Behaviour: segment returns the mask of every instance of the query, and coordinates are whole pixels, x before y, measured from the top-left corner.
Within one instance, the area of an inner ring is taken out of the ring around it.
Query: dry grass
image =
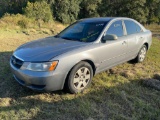
[[[94,77],[91,87],[84,92],[84,93],[73,95],[60,91],[48,93],[38,93],[30,90],[21,86],[13,79],[12,74],[9,67],[9,62],[10,56],[15,49],[20,45],[31,40],[48,36],[53,34],[50,29],[46,28],[40,28],[42,29],[31,28],[20,30],[22,29],[6,29],[0,30],[0,92],[0,119],[38,119],[36,120],[45,119],[62,119],[66,120],[77,119],[86,119],[90,120],[97,119],[111,119],[124,120],[133,119],[156,120],[160,119],[160,92],[152,88],[143,85],[143,81],[155,77],[155,74],[159,73],[160,69],[160,42],[157,37],[153,39],[153,45],[149,51],[146,59],[143,63],[139,64],[134,64],[126,63],[113,68],[112,69],[99,74]],[[57,26],[53,26],[52,29],[58,29]]]

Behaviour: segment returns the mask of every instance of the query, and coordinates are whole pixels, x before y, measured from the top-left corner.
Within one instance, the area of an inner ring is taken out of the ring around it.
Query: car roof
[[[123,17],[98,17],[96,18],[87,18],[79,20],[79,22],[91,23],[98,22],[108,22],[114,19],[129,19],[131,18]]]
[[[144,26],[142,25],[137,21],[131,18],[125,17],[97,17],[93,18],[87,18],[79,20],[78,22],[81,22],[84,23],[82,22],[87,23],[91,23],[102,22],[109,23],[110,21],[117,20],[131,20],[138,24],[140,27],[141,25],[141,27],[143,30],[144,32],[146,30]]]

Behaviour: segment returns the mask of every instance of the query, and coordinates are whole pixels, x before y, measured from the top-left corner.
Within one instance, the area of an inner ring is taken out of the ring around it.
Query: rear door
[[[127,57],[131,59],[136,56],[139,50],[139,41],[140,41],[144,38],[138,33],[142,32],[142,30],[140,26],[138,24],[131,20],[124,20],[124,24],[126,29],[126,35],[127,33],[126,38],[128,41],[128,52]]]

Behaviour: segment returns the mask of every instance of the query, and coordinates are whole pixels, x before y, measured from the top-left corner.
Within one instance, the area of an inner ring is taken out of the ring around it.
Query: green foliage
[[[79,12],[80,8],[79,5],[80,1],[78,0],[55,0],[54,4],[52,4],[52,7],[55,19],[63,23],[71,23],[75,21],[78,17]]]
[[[6,11],[7,6],[7,2],[5,0],[1,0],[0,5],[0,16],[3,16]]]
[[[123,5],[124,6],[123,9],[122,9],[120,14],[123,16],[124,16],[136,19],[137,20],[142,23],[146,23],[147,19],[148,11],[145,7],[146,0],[136,0],[132,1],[124,0]]]
[[[149,12],[147,19],[147,23],[151,24],[152,23],[158,23],[160,20],[160,0],[146,0],[146,5],[145,3],[147,10],[148,8]]]
[[[4,15],[6,12],[9,13],[13,14],[22,13],[22,8],[26,6],[28,0],[0,0],[0,16]]]
[[[54,15],[54,19],[63,23],[71,23],[78,19],[84,18],[95,17],[111,17],[109,16],[115,17],[113,16],[129,17],[135,19],[144,24],[160,23],[160,0],[1,0],[0,5],[0,16],[4,15],[6,12],[12,14],[23,13],[21,8],[24,8],[24,12],[27,17],[33,18],[36,20],[40,19],[46,22],[47,22],[52,19],[52,15],[53,17]]]
[[[50,6],[47,2],[43,1],[38,2],[38,1],[34,3],[32,3],[28,2],[26,8],[24,10],[25,15],[30,18],[32,18],[36,20],[40,20],[38,19],[45,21],[43,22],[47,22],[51,20],[52,20],[52,13],[50,7]]]
[[[98,8],[102,0],[91,0],[93,1],[89,0],[82,0],[81,5],[81,9],[80,16],[84,18],[89,17],[99,17],[100,16],[98,12]]]
[[[128,0],[115,1],[109,2],[111,0],[102,0],[102,2],[99,8],[99,12],[101,16],[117,16],[128,17],[133,18],[137,20],[142,23],[146,23],[147,19],[148,11],[149,10],[145,8],[145,6],[146,0],[136,0],[132,1]],[[103,11],[105,12],[100,12]]]

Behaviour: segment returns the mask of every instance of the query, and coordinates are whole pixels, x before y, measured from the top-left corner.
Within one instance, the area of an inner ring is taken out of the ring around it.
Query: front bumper
[[[40,72],[25,70],[18,69],[12,65],[12,63],[10,60],[10,64],[13,75],[16,81],[20,84],[33,90],[40,91],[51,91],[62,90],[63,88],[64,83],[65,79],[65,75],[62,73],[54,71],[50,72]]]

